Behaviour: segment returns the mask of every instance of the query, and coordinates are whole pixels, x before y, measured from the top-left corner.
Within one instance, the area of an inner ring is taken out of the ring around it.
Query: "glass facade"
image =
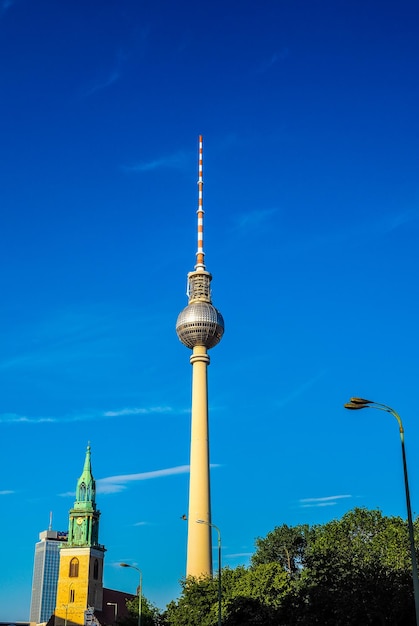
[[[35,552],[30,615],[30,621],[38,623],[47,622],[54,612],[55,607],[59,569],[60,551],[61,545],[66,542],[67,534],[55,531],[50,530],[40,533],[40,540],[35,546]]]

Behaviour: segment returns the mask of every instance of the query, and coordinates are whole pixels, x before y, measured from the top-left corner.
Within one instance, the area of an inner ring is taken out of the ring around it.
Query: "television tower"
[[[212,575],[211,524],[209,454],[208,409],[207,368],[211,360],[206,352],[220,342],[224,331],[224,321],[222,315],[212,304],[210,285],[213,276],[206,270],[204,262],[203,237],[203,138],[199,135],[198,197],[197,224],[198,237],[195,270],[188,273],[188,305],[178,316],[176,330],[178,337],[183,344],[193,350],[190,360],[192,367],[192,400],[190,466],[187,561],[186,575],[198,578]],[[195,523],[202,519],[204,523]]]

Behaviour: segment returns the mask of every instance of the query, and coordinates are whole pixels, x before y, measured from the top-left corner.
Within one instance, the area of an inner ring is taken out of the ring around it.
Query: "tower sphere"
[[[176,330],[179,340],[186,346],[190,348],[197,346],[203,346],[209,349],[213,347],[219,343],[224,332],[224,321],[221,313],[209,302],[197,301],[190,304],[182,310],[178,317],[176,325]]]

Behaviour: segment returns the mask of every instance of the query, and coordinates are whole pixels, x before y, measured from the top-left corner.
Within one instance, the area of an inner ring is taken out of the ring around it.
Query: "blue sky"
[[[206,266],[213,275],[213,302],[225,317],[226,331],[221,344],[211,351],[209,375],[213,521],[222,531],[224,565],[247,564],[256,539],[281,524],[323,523],[356,506],[380,507],[385,514],[405,516],[400,446],[396,420],[379,411],[347,412],[341,407],[354,394],[392,405],[404,420],[413,510],[419,514],[419,469],[415,452],[419,439],[417,380],[419,365],[418,312],[419,157],[418,6],[413,0],[278,0],[195,3],[186,0],[54,2],[50,0],[1,0],[0,5],[0,286],[2,297],[0,327],[1,533],[4,541],[0,579],[0,620],[28,620],[34,547],[53,510],[53,527],[64,531],[89,440],[101,516],[100,540],[106,545],[105,586],[133,592],[137,583],[135,573],[117,566],[123,560],[143,569],[145,596],[162,607],[179,593],[178,581],[185,574],[186,524],[179,518],[187,512],[191,377],[188,351],[175,336],[176,317],[186,303],[186,276],[195,264],[198,134],[204,135],[204,193]]]

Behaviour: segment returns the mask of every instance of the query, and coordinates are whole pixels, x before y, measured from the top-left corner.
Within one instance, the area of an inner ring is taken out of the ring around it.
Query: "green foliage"
[[[387,624],[408,624],[413,615],[411,568],[407,526],[401,518],[383,516],[380,511],[370,511],[358,508],[349,512],[342,518],[314,528],[305,555],[306,568],[302,576],[297,601],[300,615],[316,615],[318,623],[334,625]]]
[[[179,600],[168,605],[165,615],[165,619],[170,626],[216,626],[218,619],[218,578],[212,578],[196,579],[191,576],[181,581],[182,587],[182,592]],[[245,568],[240,567],[233,570],[229,568],[224,568],[222,572],[222,598],[229,598],[232,594],[232,590],[245,571]]]
[[[258,601],[262,605],[277,608],[281,605],[282,600],[290,590],[291,586],[290,578],[281,565],[277,563],[265,563],[253,567],[249,569],[243,569],[240,577],[236,582],[231,591],[232,598],[243,597]]]
[[[286,525],[277,527],[264,538],[256,538],[256,544],[257,552],[252,556],[251,563],[255,565],[266,563],[278,562],[289,573],[292,578],[297,578],[305,564],[305,550],[310,538],[311,531],[308,525],[301,525],[294,527],[290,527]]]
[[[164,622],[160,612],[157,607],[152,604],[144,595],[141,602],[141,626],[163,626]],[[131,600],[127,600],[126,605],[130,613],[129,617],[118,620],[118,626],[138,626],[138,615],[139,599],[137,595]]]
[[[380,511],[357,508],[344,515],[342,519],[311,527],[306,525],[291,527],[285,525],[277,527],[264,538],[256,539],[256,551],[252,558],[250,567],[225,568],[222,573],[222,626],[315,626],[413,626],[415,622],[411,570],[412,570],[406,522],[398,517],[384,517]],[[183,581],[181,597],[168,606],[165,616],[167,626],[217,626],[218,595],[217,578],[198,580],[191,578]]]
[[[217,599],[217,594],[216,581],[210,578],[206,578],[199,580],[189,577],[182,582],[182,594],[177,603],[173,602],[168,605],[166,613],[166,619],[170,625],[177,626],[192,626],[196,624],[203,626],[211,626],[214,622],[212,618],[215,613],[214,609]]]
[[[243,569],[240,576],[231,591],[231,597],[225,604],[225,618],[223,622],[229,626],[248,624],[265,626],[278,624],[277,620],[280,614],[279,610],[283,600],[290,591],[291,587],[290,577],[280,564],[274,562],[257,565],[249,569]]]

